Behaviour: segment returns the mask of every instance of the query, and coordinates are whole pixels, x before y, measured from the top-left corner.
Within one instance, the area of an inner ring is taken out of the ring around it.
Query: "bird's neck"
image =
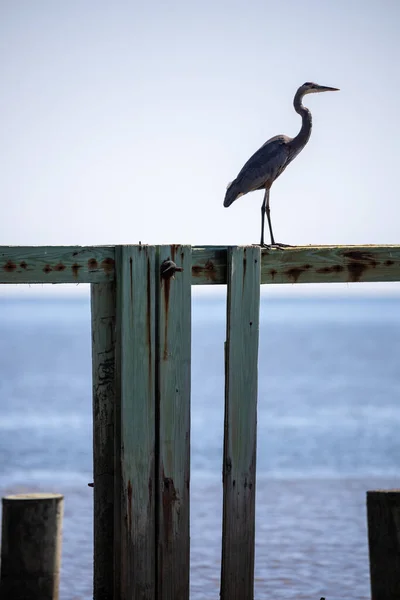
[[[311,134],[312,124],[312,116],[310,111],[302,103],[302,95],[296,94],[293,102],[295,110],[302,118],[302,126],[298,135],[294,138],[292,143],[297,147],[303,147],[307,143],[309,139]]]

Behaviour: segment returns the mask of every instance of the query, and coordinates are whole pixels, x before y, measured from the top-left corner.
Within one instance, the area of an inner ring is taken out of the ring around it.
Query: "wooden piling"
[[[261,256],[259,247],[234,248],[228,250],[228,262],[227,335],[225,349],[225,414],[223,470],[223,524],[221,576],[221,600],[252,600],[254,593],[255,510],[257,396],[259,320],[260,290],[260,270]]]
[[[116,430],[116,446],[120,464],[116,471],[118,489],[115,496],[121,507],[116,509],[120,519],[118,534],[120,551],[120,573],[115,573],[119,580],[116,584],[120,591],[115,597],[119,600],[154,600],[156,587],[155,499],[156,482],[155,477],[156,445],[155,430],[155,286],[161,274],[156,274],[156,249],[152,246],[119,246],[116,253],[117,287],[116,336],[116,382],[117,404],[120,408]]]
[[[157,329],[158,367],[157,379],[158,427],[158,494],[159,498],[156,509],[158,513],[158,579],[157,600],[187,600],[189,596],[190,545],[189,522],[190,444],[191,310],[191,246],[175,246],[159,246],[159,264],[170,257],[181,270],[173,277],[161,278],[158,297],[158,325]]]
[[[367,512],[371,586],[371,594],[372,600],[399,600],[400,594],[400,490],[378,490],[367,492]]]
[[[115,459],[114,444],[115,380],[115,282],[109,283],[96,283],[91,285],[92,347],[93,416],[93,453],[94,501],[94,555],[93,594],[94,600],[112,600],[114,591],[114,559],[118,554],[114,545],[114,463]]]
[[[9,600],[59,600],[59,581],[60,573],[63,506],[63,496],[59,494],[34,493],[11,495],[3,498],[1,560],[0,597]]]

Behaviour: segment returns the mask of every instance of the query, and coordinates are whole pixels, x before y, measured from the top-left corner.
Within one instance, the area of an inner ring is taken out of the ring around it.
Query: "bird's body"
[[[302,105],[302,97],[308,93],[328,91],[335,91],[337,88],[331,88],[307,82],[297,90],[294,100],[294,109],[302,116],[302,126],[298,135],[293,138],[283,135],[274,136],[262,145],[245,164],[234,181],[228,185],[223,206],[228,207],[239,197],[253,191],[264,189],[265,193],[262,208],[262,216],[261,245],[264,245],[264,225],[265,213],[267,216],[272,245],[275,245],[270,218],[269,197],[269,191],[273,183],[305,146],[310,138],[312,126],[312,119],[310,111]]]
[[[271,187],[272,183],[281,174],[292,159],[290,156],[290,147],[289,145],[292,140],[288,136],[278,135],[267,141],[245,164],[234,181],[229,184],[227,190],[224,203],[225,208],[229,206],[238,198],[246,193]]]

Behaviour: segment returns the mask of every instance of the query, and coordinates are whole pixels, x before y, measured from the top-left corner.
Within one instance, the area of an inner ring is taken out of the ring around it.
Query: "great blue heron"
[[[283,244],[276,244],[273,235],[270,214],[270,189],[273,183],[304,147],[310,138],[312,126],[312,117],[310,111],[302,103],[303,96],[307,94],[331,91],[338,91],[338,88],[322,86],[312,82],[305,82],[296,92],[293,103],[295,110],[302,118],[302,126],[298,135],[293,138],[283,135],[278,135],[268,140],[245,164],[234,181],[228,185],[223,206],[228,207],[239,197],[253,191],[264,189],[265,193],[261,209],[261,246],[264,246],[264,233],[265,213],[267,217],[272,246],[283,246]]]

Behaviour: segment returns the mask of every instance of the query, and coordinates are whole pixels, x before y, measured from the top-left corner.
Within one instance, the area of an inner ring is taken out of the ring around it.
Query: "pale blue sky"
[[[0,4],[0,141],[2,217],[0,224],[1,244],[95,244],[138,243],[245,244],[258,242],[262,191],[247,195],[225,210],[222,204],[227,182],[233,179],[248,157],[268,138],[279,133],[295,136],[301,123],[291,104],[298,85],[308,80],[341,88],[341,92],[305,97],[315,123],[310,142],[271,189],[271,211],[276,239],[291,244],[332,244],[399,243],[398,148],[400,129],[398,110],[400,83],[400,3],[396,0],[312,0],[276,2],[255,0],[138,2],[4,0]]]

